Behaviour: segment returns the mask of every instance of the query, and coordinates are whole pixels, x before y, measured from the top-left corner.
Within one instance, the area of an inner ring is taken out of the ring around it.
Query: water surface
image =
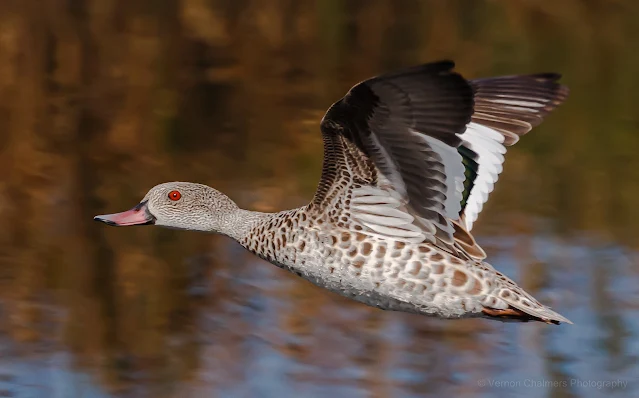
[[[639,395],[639,281],[638,254],[639,104],[639,3],[631,1],[337,1],[239,1],[165,0],[130,3],[104,0],[60,2],[0,2],[0,220],[0,396],[25,397],[503,397],[627,397]],[[355,83],[379,72],[442,58],[456,59],[458,70],[469,77],[550,71],[560,71],[571,90],[570,100],[509,152],[504,172],[474,231],[493,264],[520,283],[523,287],[573,321],[576,325],[508,324],[478,320],[446,321],[373,309],[326,292],[259,260],[224,237],[154,228],[109,228],[91,221],[93,215],[132,208],[152,185],[171,180],[196,181],[222,189],[242,206],[267,212],[302,205],[312,197],[320,172],[322,152],[318,123],[326,109]]]

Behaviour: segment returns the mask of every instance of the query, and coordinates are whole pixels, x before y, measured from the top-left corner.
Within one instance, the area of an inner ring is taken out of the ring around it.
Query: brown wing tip
[[[527,76],[532,78],[540,83],[547,83],[553,86],[554,90],[554,97],[552,102],[555,106],[560,104],[567,99],[570,89],[565,85],[558,82],[562,78],[562,74],[558,73],[550,72],[542,73],[530,75]]]
[[[463,249],[465,253],[478,260],[484,260],[487,256],[485,252],[479,245],[475,240],[471,233],[462,226],[463,221],[461,218],[459,221],[455,220],[451,220],[452,224],[454,228],[453,237],[456,243]]]
[[[529,76],[542,83],[547,82],[552,84],[553,82],[556,86],[555,98],[553,100],[553,104],[558,105],[566,100],[569,94],[570,90],[566,85],[559,83],[559,81],[563,75],[559,73],[549,72],[547,73],[543,73],[531,75]]]

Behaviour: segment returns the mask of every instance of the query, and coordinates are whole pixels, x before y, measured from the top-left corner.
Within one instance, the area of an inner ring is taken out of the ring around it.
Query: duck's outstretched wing
[[[503,161],[504,145],[509,145],[535,125],[552,109],[565,98],[567,91],[556,82],[557,75],[517,76],[468,81],[452,70],[454,65],[450,60],[423,65],[376,77],[358,84],[328,110],[321,123],[325,153],[322,177],[313,202],[319,206],[348,207],[350,216],[375,233],[407,240],[453,243],[456,237],[467,233],[496,181]],[[339,196],[344,192],[350,192],[350,197]]]
[[[321,182],[315,197],[315,203],[331,202],[331,192],[339,192],[344,184],[352,184],[355,188],[351,205],[351,216],[363,218],[365,225],[379,232],[413,239],[435,241],[435,236],[452,243],[453,228],[449,220],[458,217],[460,212],[464,177],[462,158],[457,149],[462,141],[458,134],[463,133],[471,119],[473,103],[473,90],[470,84],[457,73],[452,72],[454,63],[447,61],[424,65],[372,78],[356,85],[340,100],[331,106],[321,123],[325,146],[325,157]],[[386,204],[380,199],[388,196]],[[399,212],[406,213],[404,217],[399,216]]]
[[[462,135],[462,143],[459,150],[463,157],[467,175],[462,203],[463,209],[462,217],[464,228],[470,230],[494,186],[502,169],[506,147],[517,143],[519,138],[541,123],[546,115],[563,102],[568,96],[568,88],[558,83],[560,74],[544,74],[509,76],[472,80],[470,82],[474,92],[474,110],[471,121]]]

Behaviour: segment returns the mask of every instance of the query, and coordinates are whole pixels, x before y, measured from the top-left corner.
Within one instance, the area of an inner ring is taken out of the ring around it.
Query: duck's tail
[[[524,322],[535,321],[558,325],[562,323],[567,323],[572,324],[573,322],[546,307],[543,310],[544,315],[534,315],[516,308],[512,307],[505,309],[500,309],[484,308],[482,314],[486,317],[493,319],[498,319],[504,321]],[[540,311],[535,311],[536,313],[540,313]]]
[[[498,277],[499,285],[487,299],[487,303],[482,312],[484,316],[494,319],[499,318],[505,321],[539,321],[551,324],[557,324],[564,323],[573,324],[570,320],[540,303],[529,294],[504,275],[497,273]]]

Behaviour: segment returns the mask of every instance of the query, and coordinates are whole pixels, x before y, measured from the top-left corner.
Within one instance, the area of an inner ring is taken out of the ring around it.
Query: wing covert
[[[456,149],[462,141],[458,135],[464,131],[472,115],[473,103],[473,90],[469,83],[458,74],[452,71],[454,63],[447,61],[424,65],[372,78],[356,85],[340,100],[331,106],[321,123],[322,132],[327,143],[332,146],[337,136],[343,137],[342,148],[325,147],[325,151],[333,153],[340,150],[346,157],[342,165],[354,175],[354,168],[360,167],[358,161],[349,160],[346,152],[355,148],[375,165],[371,177],[378,186],[380,181],[389,189],[397,193],[402,200],[407,212],[414,217],[413,222],[426,232],[426,238],[434,241],[435,237],[451,243],[454,230],[449,219],[458,217],[460,211],[464,177],[462,158]],[[325,163],[325,169],[329,174],[330,168]]]

